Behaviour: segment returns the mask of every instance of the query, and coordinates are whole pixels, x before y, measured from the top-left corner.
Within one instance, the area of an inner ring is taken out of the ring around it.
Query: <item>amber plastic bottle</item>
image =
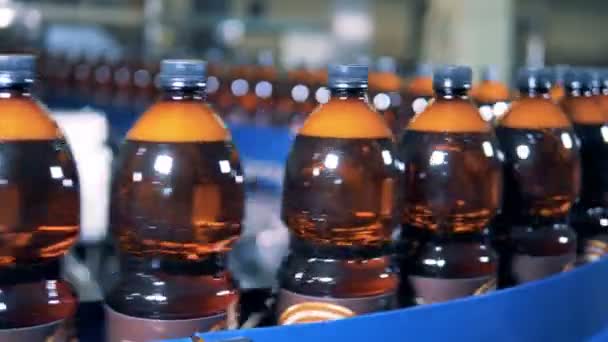
[[[164,60],[161,65],[162,98],[142,115],[129,132],[120,154],[113,186],[111,220],[113,235],[120,253],[121,265],[119,279],[106,296],[106,312],[108,341],[132,340],[138,341],[189,336],[195,332],[219,328],[232,323],[238,292],[224,266],[224,257],[240,234],[244,203],[243,176],[237,152],[223,123],[205,102],[205,62],[193,60]]]
[[[0,203],[0,322],[0,340],[9,342],[18,341],[45,341],[48,337],[58,341],[67,341],[69,337],[63,323],[75,313],[77,306],[77,298],[71,286],[60,277],[59,270],[60,259],[77,240],[79,229],[79,200],[77,171],[70,150],[59,129],[49,116],[47,111],[30,93],[35,77],[35,57],[28,55],[0,55]]]
[[[432,66],[429,64],[420,64],[417,68],[414,76],[406,87],[404,95],[403,107],[402,109],[405,114],[405,126],[412,119],[414,115],[423,111],[433,97],[432,72]]]
[[[599,92],[596,97],[597,100],[601,108],[604,113],[608,114],[608,69],[600,69],[595,71],[599,80],[599,86],[598,88]]]
[[[481,82],[473,87],[471,91],[471,96],[476,105],[478,106],[480,114],[484,120],[496,124],[500,118],[504,115],[508,108],[508,104],[510,99],[509,89],[505,84],[499,81],[497,70],[494,66],[486,66],[482,72]]]
[[[290,324],[337,319],[364,313],[394,308],[398,278],[392,266],[388,248],[395,223],[397,196],[396,187],[400,174],[395,156],[391,132],[381,116],[370,108],[367,95],[367,67],[359,65],[331,65],[328,70],[331,99],[311,113],[296,137],[292,150],[287,161],[282,202],[282,219],[289,228],[291,236],[290,252],[281,269],[277,316],[279,324]]]
[[[569,68],[567,65],[556,65],[551,68],[552,74],[552,86],[549,93],[550,97],[558,104],[564,97],[566,93],[564,79],[565,74]]]
[[[399,137],[405,124],[403,115],[400,110],[401,106],[401,94],[402,82],[400,78],[396,73],[396,63],[394,59],[390,57],[381,57],[378,61],[376,71],[369,74],[370,93],[372,97],[372,103],[377,111],[381,113],[388,125],[391,129],[395,137]]]
[[[597,86],[588,72],[583,70],[571,69],[565,74],[565,84],[566,94],[561,103],[562,107],[572,122],[577,136],[581,144],[580,149],[582,165],[582,178],[580,200],[572,207],[571,222],[579,237],[578,249],[580,261],[593,261],[608,253],[608,159],[604,157],[608,155],[608,117],[597,102]]]
[[[551,75],[544,69],[521,69],[518,74],[517,83],[519,95],[495,130],[505,156],[503,206],[501,214],[496,218],[494,226],[495,245],[500,255],[501,262],[499,282],[502,288],[543,278],[570,268],[576,259],[576,235],[568,221],[569,212],[579,193],[580,184],[580,160],[577,139],[568,118],[550,97]]]
[[[485,230],[499,208],[502,191],[502,171],[496,139],[490,124],[482,120],[477,110],[468,97],[471,80],[471,69],[463,66],[445,66],[436,70],[433,77],[435,98],[425,110],[413,118],[404,133],[399,146],[399,159],[406,165],[403,189],[404,196],[402,217],[404,245],[405,249],[401,269],[403,275],[401,297],[403,305],[433,303],[486,292],[496,287],[497,257],[487,242]]]

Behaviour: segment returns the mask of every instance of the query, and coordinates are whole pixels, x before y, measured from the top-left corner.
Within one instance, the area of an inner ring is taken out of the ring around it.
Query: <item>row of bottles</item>
[[[581,262],[594,260],[606,252],[607,198],[608,182],[603,157],[608,151],[608,121],[600,104],[604,96],[599,75],[573,69],[564,74],[564,97],[558,104],[550,97],[551,79],[545,70],[523,69],[518,75],[518,96],[496,126],[484,120],[469,96],[472,75],[469,67],[447,66],[436,69],[431,80],[434,97],[420,91],[415,98],[426,101],[425,107],[410,120],[402,134],[394,135],[397,108],[384,107],[385,118],[373,109],[368,94],[368,67],[360,65],[331,65],[326,76],[330,97],[310,113],[299,129],[286,165],[281,216],[291,235],[290,250],[280,270],[276,315],[278,325],[335,319],[405,306],[439,302],[539,279],[572,268],[578,253]],[[238,327],[239,289],[226,267],[226,254],[241,234],[244,209],[244,177],[236,150],[221,118],[206,102],[208,65],[199,60],[164,60],[158,78],[162,96],[135,122],[121,149],[112,188],[111,228],[120,258],[120,271],[105,297],[108,341],[137,341],[188,336],[195,332]],[[0,214],[0,307],[0,339],[8,341],[41,340],[52,335],[55,341],[67,340],[77,301],[70,286],[59,277],[59,259],[78,238],[78,176],[69,150],[58,128],[30,93],[34,77],[33,56],[0,56],[0,138],[0,195],[5,208]],[[375,75],[391,97],[391,77]],[[394,242],[398,241],[398,258],[394,258]]]
[[[208,100],[227,123],[251,123],[257,125],[289,126],[295,133],[315,106],[328,100],[329,92],[326,87],[327,75],[324,70],[298,68],[284,72],[279,70],[274,63],[271,52],[263,51],[258,57],[256,63],[244,63],[229,65],[216,62],[209,65],[209,75],[207,91]],[[112,56],[101,58],[79,57],[70,53],[65,56],[46,54],[42,58],[41,72],[51,95],[70,96],[87,99],[95,105],[104,107],[109,105],[124,110],[129,108],[135,112],[141,112],[150,105],[160,93],[159,67],[154,62],[131,59],[125,60]],[[433,94],[431,82],[432,67],[428,64],[421,64],[411,78],[405,81],[398,74],[395,59],[386,56],[378,58],[369,76],[370,104],[384,116],[396,137],[413,115],[423,110]],[[496,70],[488,66],[482,73],[482,80],[473,91],[474,100],[482,105],[482,114],[486,120],[492,120],[505,112],[509,97],[507,87],[498,81]]]

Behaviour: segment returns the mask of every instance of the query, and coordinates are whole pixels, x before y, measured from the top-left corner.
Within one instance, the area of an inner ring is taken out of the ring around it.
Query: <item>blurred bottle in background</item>
[[[317,108],[308,118],[296,137],[286,165],[281,215],[291,234],[290,252],[281,269],[279,279],[281,287],[277,307],[278,323],[284,325],[338,319],[364,313],[395,308],[398,277],[393,267],[388,247],[396,221],[398,194],[396,187],[400,176],[394,151],[392,134],[382,117],[371,109],[367,95],[368,67],[360,65],[333,65],[328,68],[329,87],[332,93],[331,99]]]
[[[579,150],[574,131],[566,115],[550,97],[551,75],[547,69],[523,68],[518,72],[516,84],[519,95],[495,130],[505,156],[503,206],[501,213],[494,222],[495,245],[500,254],[500,287],[511,286],[543,278],[572,267],[576,258],[576,235],[568,221],[569,212],[578,197],[580,186],[580,167]]]
[[[400,159],[404,164],[405,174],[402,189],[404,198],[402,217],[404,248],[401,265],[402,281],[401,300],[404,305],[434,303],[471,295],[482,294],[495,288],[498,265],[497,257],[487,241],[487,227],[499,209],[502,192],[502,170],[497,140],[489,123],[482,120],[477,110],[468,97],[472,74],[468,66],[445,66],[437,69],[433,77],[434,99],[423,112],[414,117],[403,134],[399,147]]]
[[[397,74],[397,67],[396,62],[392,57],[385,56],[378,59],[375,71],[369,74],[370,95],[372,98],[372,103],[376,110],[382,114],[388,125],[391,129],[395,138],[399,137],[404,126],[403,114],[400,110],[401,106],[401,80]]]
[[[561,65],[554,65],[551,69],[553,73],[553,82],[552,87],[550,91],[550,96],[554,101],[558,103],[562,100],[566,93],[564,81],[564,77],[566,72],[569,68],[569,66],[559,64]]]
[[[565,75],[565,84],[566,96],[561,100],[561,105],[573,124],[577,136],[580,141],[580,149],[582,165],[582,187],[579,201],[572,207],[571,222],[579,237],[578,250],[581,261],[594,261],[608,252],[608,159],[603,156],[608,155],[608,117],[599,104],[597,99],[599,91],[597,83],[588,71],[579,69],[569,69]]]
[[[432,73],[433,75],[432,64],[423,63],[418,65],[415,74],[406,87],[403,98],[403,110],[405,114],[405,125],[416,114],[422,112],[426,107],[433,96]]]
[[[257,64],[254,70],[253,85],[254,83],[254,93],[256,97],[256,101],[255,108],[252,120],[255,125],[266,126],[276,121],[278,113],[276,112],[277,86],[278,73],[274,65],[274,59],[272,51],[268,50],[263,50],[258,53]]]
[[[510,97],[509,90],[507,86],[499,80],[497,67],[493,66],[485,66],[482,71],[481,82],[474,86],[471,91],[471,96],[476,105],[478,106],[480,114],[484,120],[490,122],[495,125],[506,112],[508,108]]]
[[[113,234],[121,257],[119,278],[106,296],[106,312],[108,341],[136,340],[151,340],[189,336],[193,333],[235,326],[238,291],[224,265],[225,255],[240,234],[244,207],[243,176],[238,155],[231,141],[230,135],[219,118],[204,101],[206,66],[204,62],[193,60],[164,60],[161,65],[160,80],[163,92],[161,99],[144,113],[129,132],[119,158],[113,188],[111,221]]]
[[[79,183],[77,171],[70,149],[57,126],[43,107],[32,96],[30,91],[35,78],[35,58],[30,55],[0,55],[0,141],[0,197],[2,204],[0,211],[0,224],[3,228],[0,235],[0,341],[43,341],[48,340],[67,342],[72,337],[65,321],[74,315],[78,305],[76,296],[70,284],[60,278],[60,259],[77,240],[79,229]]]

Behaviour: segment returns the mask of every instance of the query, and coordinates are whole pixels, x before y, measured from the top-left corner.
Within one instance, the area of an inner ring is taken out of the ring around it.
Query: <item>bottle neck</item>
[[[448,100],[446,101],[455,100],[468,100],[469,98],[468,89],[458,88],[436,88],[434,90],[435,94],[435,98],[439,100]]]
[[[367,88],[330,88],[331,97],[342,100],[351,99],[359,100],[365,102],[369,102],[368,96],[368,92]]]
[[[206,87],[182,87],[178,88],[163,88],[161,98],[161,100],[168,101],[198,101],[205,102],[207,97],[206,91]]]
[[[28,99],[32,98],[31,86],[11,86],[9,87],[0,87],[0,99],[16,99],[23,98]]]
[[[519,97],[522,98],[529,98],[546,99],[550,99],[549,89],[543,89],[530,88],[526,89],[519,89],[520,94]]]
[[[566,96],[571,97],[590,97],[592,94],[592,90],[590,89],[583,89],[577,88],[579,89],[571,88],[566,88]]]

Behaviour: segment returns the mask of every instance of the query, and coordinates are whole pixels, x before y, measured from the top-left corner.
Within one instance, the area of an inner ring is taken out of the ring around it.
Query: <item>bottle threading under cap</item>
[[[120,256],[120,270],[118,278],[106,296],[106,316],[108,340],[153,340],[189,336],[196,332],[219,329],[234,325],[238,292],[225,265],[225,256],[240,234],[244,208],[243,175],[237,152],[231,140],[230,134],[221,120],[205,102],[206,66],[204,62],[195,60],[164,60],[161,65],[160,81],[163,92],[160,99],[141,116],[128,133],[119,155],[112,193],[111,223],[113,234]]]
[[[504,155],[504,188],[501,213],[495,219],[493,225],[493,241],[500,255],[500,270],[499,283],[502,288],[540,279],[571,268],[576,258],[576,235],[568,221],[569,212],[578,197],[580,186],[580,166],[579,147],[573,128],[565,114],[550,97],[551,75],[547,69],[523,68],[518,71],[516,84],[519,94],[497,128],[496,133]]]
[[[359,65],[333,65],[328,68],[328,85],[332,93],[329,102],[322,104],[311,113],[296,137],[286,165],[282,205],[282,218],[289,229],[291,237],[290,251],[280,271],[280,291],[277,308],[278,324],[290,324],[337,319],[364,313],[394,308],[398,278],[392,266],[388,248],[395,225],[398,199],[396,188],[401,172],[394,151],[391,132],[381,116],[369,106],[367,94],[367,67]]]
[[[60,259],[77,240],[79,229],[79,182],[75,163],[69,148],[61,132],[44,107],[35,98],[31,92],[35,77],[35,57],[30,55],[0,55],[0,161],[0,200],[2,204],[0,211],[0,223],[3,228],[0,233],[0,341],[48,340],[67,341],[74,336],[66,323],[75,313],[78,305],[76,294],[68,283],[60,278]]]
[[[603,156],[608,155],[608,115],[602,108],[597,100],[598,84],[587,70],[581,69],[570,69],[565,76],[565,84],[566,94],[561,103],[562,108],[570,118],[577,136],[580,141],[580,150],[582,166],[582,170],[580,199],[575,203],[571,213],[571,223],[578,235],[578,247],[579,261],[584,262],[594,261],[608,253],[608,159]]]
[[[402,278],[400,296],[403,304],[424,304],[484,293],[495,288],[497,271],[497,257],[487,242],[486,229],[499,208],[502,190],[502,169],[497,141],[490,125],[482,120],[468,96],[471,80],[471,69],[463,66],[444,66],[436,70],[433,79],[435,98],[425,110],[413,118],[404,132],[399,145],[399,158],[405,165],[401,222],[403,243],[401,270]]]

